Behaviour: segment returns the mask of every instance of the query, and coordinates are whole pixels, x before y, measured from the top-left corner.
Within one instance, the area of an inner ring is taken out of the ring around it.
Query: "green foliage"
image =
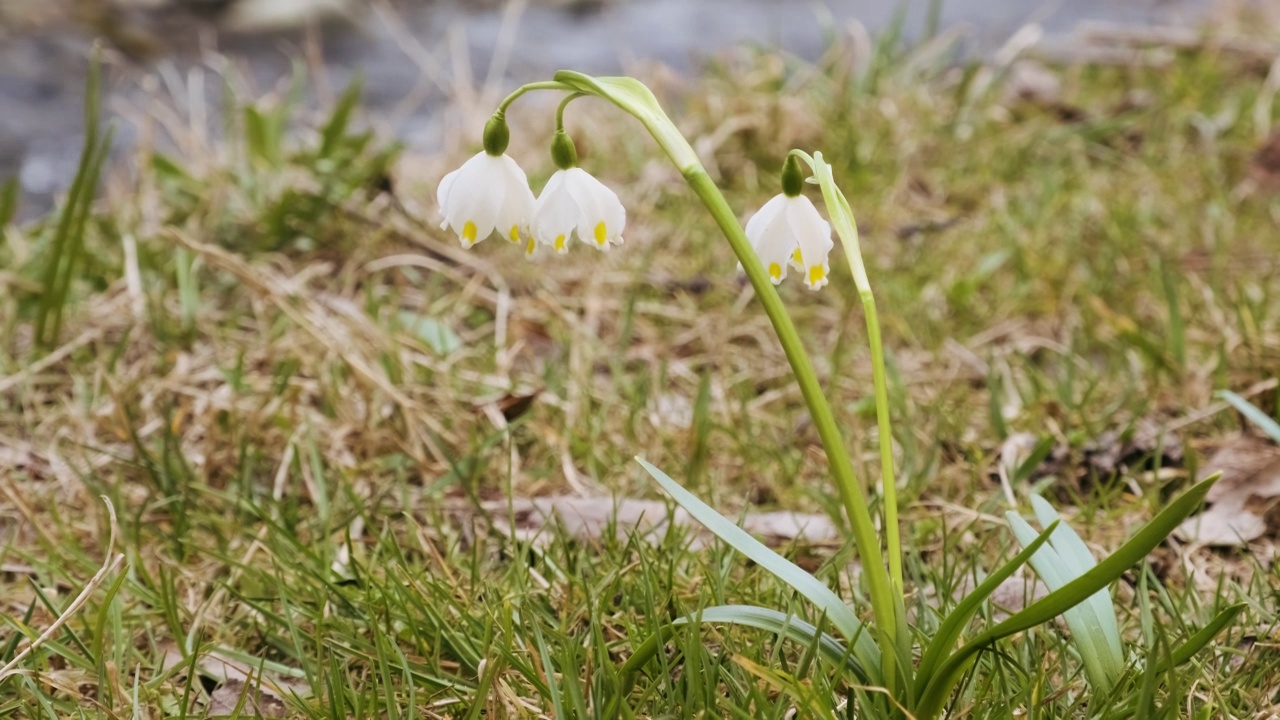
[[[1104,692],[1112,687],[1125,668],[1125,659],[1109,593],[1103,589],[1080,604],[1066,611],[1064,617],[1071,631],[1071,639],[1078,649],[1093,688]],[[1058,524],[1049,547],[1043,548],[1031,557],[1031,562],[1037,573],[1052,592],[1058,590],[1098,565],[1084,543],[1042,498],[1033,495],[1032,502],[1037,518],[1043,525]],[[1016,513],[1008,512],[1006,518],[1019,543],[1026,547],[1037,538],[1037,533]]]
[[[35,325],[35,335],[38,344],[47,349],[56,345],[60,338],[66,306],[73,300],[72,287],[85,261],[85,240],[102,167],[111,147],[112,129],[103,134],[100,127],[101,83],[100,67],[95,59],[91,66],[85,94],[85,139],[77,170],[70,189],[41,257],[30,270],[39,278],[40,286]],[[4,203],[12,209],[13,203]],[[11,187],[7,195],[13,196]]]
[[[721,516],[664,473],[641,458],[636,460],[678,504],[721,539],[814,603],[826,619],[833,624],[845,639],[853,642],[853,656],[863,669],[859,674],[880,682],[879,676],[873,674],[881,665],[879,649],[854,612],[838,596],[819,580],[771,550],[736,525]]]

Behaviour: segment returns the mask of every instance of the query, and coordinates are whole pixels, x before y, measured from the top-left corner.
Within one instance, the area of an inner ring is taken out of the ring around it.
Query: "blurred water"
[[[680,69],[692,69],[702,59],[744,42],[785,49],[804,57],[817,57],[832,32],[841,32],[855,20],[874,33],[893,23],[897,4],[874,0],[829,0],[825,3],[788,0],[608,0],[588,10],[535,5],[522,12],[511,43],[504,42],[504,12],[499,9],[469,9],[465,3],[402,6],[395,21],[361,4],[353,14],[356,22],[324,31],[322,53],[328,74],[339,87],[359,72],[365,83],[364,105],[376,111],[395,109],[422,78],[421,67],[407,57],[400,42],[406,32],[446,69],[461,39],[475,76],[484,76],[497,47],[511,50],[506,72],[512,82],[546,76],[562,66],[594,73],[614,73],[632,60],[660,61]],[[25,218],[47,210],[74,173],[81,136],[82,92],[90,40],[76,29],[64,28],[0,38],[0,179],[17,176],[22,184]],[[1029,20],[1042,24],[1048,32],[1062,34],[1086,19],[1139,24],[1195,23],[1208,11],[1208,0],[951,0],[940,6],[939,26],[967,25],[972,51],[993,49]],[[289,75],[302,39],[297,32],[216,38],[217,50],[267,89]],[[183,52],[198,36],[188,31],[167,56],[141,65],[115,68],[109,75],[108,108],[142,103],[139,83],[146,77],[183,78],[201,63],[195,52]],[[441,97],[428,95],[392,129],[414,145],[429,148],[439,140],[429,110]],[[926,1],[906,6],[904,27],[908,36],[920,36],[931,11]],[[133,128],[121,122],[119,145],[128,147]]]

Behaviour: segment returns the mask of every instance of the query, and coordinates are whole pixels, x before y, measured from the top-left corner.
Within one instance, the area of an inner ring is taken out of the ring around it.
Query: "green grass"
[[[510,539],[505,498],[564,492],[656,496],[632,457],[641,454],[731,517],[757,507],[840,513],[816,439],[767,322],[735,276],[731,253],[642,132],[599,103],[576,102],[567,116],[584,164],[618,189],[629,209],[628,244],[607,256],[584,248],[528,266],[519,250],[492,239],[468,254],[435,227],[434,181],[474,148],[451,148],[447,158],[413,158],[357,129],[354,90],[327,117],[306,117],[288,97],[260,99],[227,116],[227,145],[197,156],[151,156],[137,176],[91,207],[74,192],[58,215],[8,231],[0,250],[0,467],[4,663],[47,628],[109,557],[110,520],[100,495],[114,506],[127,571],[107,577],[83,608],[0,682],[0,714],[22,718],[203,716],[211,693],[228,696],[218,657],[280,685],[284,712],[293,717],[596,717],[625,684],[616,672],[633,648],[672,619],[718,603],[759,603],[818,622],[802,599],[721,545],[692,550],[682,529],[649,541],[625,533],[584,540],[550,529],[535,544]],[[909,600],[919,624],[1012,551],[996,469],[1003,442],[1028,432],[1056,465],[1032,463],[1015,475],[1015,491],[1045,490],[1086,540],[1109,551],[1202,469],[1203,451],[1245,424],[1227,409],[1187,423],[1224,389],[1243,392],[1275,377],[1280,351],[1279,197],[1265,190],[1239,192],[1264,129],[1252,124],[1265,75],[1224,53],[1184,52],[1165,67],[1063,67],[1060,104],[1003,103],[1000,83],[977,95],[972,77],[888,52],[872,77],[856,77],[836,52],[818,66],[753,51],[730,56],[663,100],[700,150],[743,217],[777,189],[776,171],[790,146],[823,150],[856,209],[884,329],[902,475]],[[984,654],[951,705],[956,717],[1179,717],[1262,717],[1280,705],[1274,637],[1280,585],[1265,542],[1252,553],[1167,545],[1114,592],[1134,669],[1110,696],[1091,697],[1069,641],[1053,626],[1029,631]],[[805,648],[757,631],[703,628],[677,634],[637,680],[623,703],[635,717],[823,717],[853,717],[847,685]],[[870,367],[852,282],[839,273],[824,292],[782,288],[866,478],[877,477]],[[1087,461],[1091,445],[1126,439],[1146,423],[1169,429],[1162,442],[1185,450],[1185,467],[1137,456],[1113,476]],[[1243,599],[1250,608],[1204,653],[1175,673],[1145,671],[1223,608]],[[512,111],[513,150],[538,184],[548,175],[549,108]],[[862,611],[867,602],[849,576],[850,548],[787,548]],[[1271,388],[1248,399],[1273,418],[1280,394]],[[537,391],[526,411],[503,418],[501,404]],[[1210,138],[1205,118],[1235,117]],[[989,606],[968,636],[996,620]],[[251,716],[251,692],[231,701]],[[92,151],[80,187],[93,186]]]

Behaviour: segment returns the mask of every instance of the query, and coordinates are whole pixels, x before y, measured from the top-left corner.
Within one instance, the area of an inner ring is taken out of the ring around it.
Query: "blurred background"
[[[250,95],[286,89],[303,66],[315,82],[305,83],[313,100],[323,104],[357,75],[364,81],[363,104],[381,132],[403,139],[411,150],[430,152],[444,143],[439,110],[445,102],[571,67],[591,73],[613,73],[643,62],[687,71],[731,47],[746,43],[813,58],[837,35],[871,38],[889,29],[919,39],[944,30],[955,35],[946,52],[993,53],[1009,41],[1034,42],[1069,53],[1078,48],[1080,28],[1102,24],[1194,27],[1218,9],[1211,0],[954,0],[900,4],[875,0],[544,0],[441,2],[431,0],[4,0],[0,5],[0,181],[19,179],[22,218],[44,214],[74,175],[82,133],[84,80],[93,48],[98,45],[107,68],[105,114],[117,120],[116,154],[132,146],[156,107],[171,107],[185,125],[216,133],[217,108],[231,73]]]

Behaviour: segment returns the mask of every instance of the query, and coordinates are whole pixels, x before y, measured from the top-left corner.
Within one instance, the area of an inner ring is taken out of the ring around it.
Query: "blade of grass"
[[[84,234],[101,170],[111,144],[112,130],[108,129],[105,138],[100,136],[98,127],[101,97],[101,76],[99,64],[95,61],[91,65],[86,91],[85,112],[85,140],[77,170],[51,241],[43,273],[40,307],[36,325],[36,337],[39,344],[46,348],[56,344],[61,328],[63,313],[78,258],[84,252]]]
[[[19,187],[18,182],[15,177],[0,185],[0,241],[4,240],[4,228],[12,223],[17,214],[18,204],[18,193]]]
[[[837,639],[818,630],[814,625],[774,609],[747,605],[726,605],[706,608],[696,614],[678,618],[647,639],[638,647],[621,669],[622,676],[632,676],[657,653],[661,650],[663,644],[677,628],[692,624],[726,623],[764,630],[801,644],[816,643],[821,656],[835,667],[852,672],[859,682],[870,685],[867,669],[850,650]]]
[[[1161,672],[1178,666],[1188,661],[1203,648],[1226,627],[1231,624],[1240,613],[1247,607],[1247,603],[1238,603],[1228,607],[1181,645],[1174,649],[1158,668],[1156,672]]]
[[[1276,442],[1280,444],[1280,423],[1278,423],[1259,408],[1232,391],[1223,390],[1219,395]]]

